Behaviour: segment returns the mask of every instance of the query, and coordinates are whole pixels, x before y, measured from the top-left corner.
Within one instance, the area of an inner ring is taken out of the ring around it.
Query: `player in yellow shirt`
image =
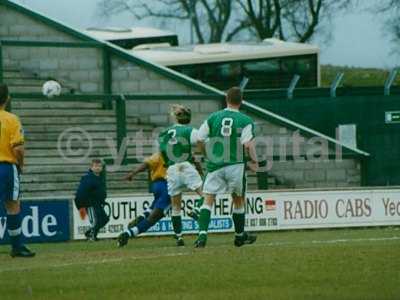
[[[10,238],[12,249],[10,255],[13,257],[33,257],[35,254],[22,244],[21,237],[21,205],[19,200],[20,186],[20,175],[22,172],[24,164],[24,136],[22,126],[17,116],[6,111],[5,108],[10,99],[7,85],[0,84],[0,201],[5,207],[7,214],[7,231]]]
[[[118,246],[121,247],[126,245],[130,237],[136,237],[141,233],[145,232],[165,216],[165,214],[169,209],[171,205],[171,200],[168,194],[168,190],[166,176],[166,170],[165,163],[161,154],[162,153],[156,153],[149,157],[140,165],[134,170],[126,175],[125,179],[131,181],[136,174],[144,171],[149,170],[151,183],[150,188],[151,191],[154,195],[154,200],[147,211],[130,225],[128,229],[120,234],[118,238]],[[183,246],[183,240],[178,238],[177,243],[178,246]]]

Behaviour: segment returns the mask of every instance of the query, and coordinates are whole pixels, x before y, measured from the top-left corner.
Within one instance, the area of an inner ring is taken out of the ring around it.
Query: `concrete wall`
[[[260,141],[257,148],[258,155],[268,160],[268,174],[275,176],[280,183],[288,187],[299,188],[341,187],[360,186],[361,182],[361,169],[360,162],[356,159],[343,158],[339,149],[329,149],[327,141],[317,137],[306,137],[286,128],[253,116],[256,123],[256,133],[257,137]],[[262,142],[269,139],[267,145]],[[300,149],[298,152],[293,149]],[[319,155],[323,152],[323,156]],[[274,161],[271,157],[275,157]]]
[[[14,10],[4,6],[0,4],[0,37],[12,40],[28,40],[51,41],[62,41],[71,42],[76,41],[76,38],[55,29],[34,19],[24,15]]]
[[[99,49],[75,48],[41,48],[3,47],[4,66],[8,69],[18,69],[32,76],[36,75],[41,78],[54,78],[60,82],[62,86],[66,86],[82,93],[99,93],[103,92],[103,62],[101,58],[101,52]]]
[[[212,100],[183,101],[176,99],[177,100],[159,101],[154,100],[148,101],[130,101],[127,107],[127,113],[128,115],[137,117],[140,121],[140,123],[151,123],[157,126],[165,126],[174,122],[170,115],[170,109],[172,104],[181,104],[190,108],[192,112],[192,124],[198,128],[204,120],[213,112],[222,108],[222,103],[218,101]]]
[[[115,93],[126,92],[145,94],[177,94],[177,93],[190,95],[191,94],[201,94],[182,84],[164,77],[159,74],[147,69],[141,67],[114,55],[113,54],[111,59],[112,63],[112,74],[113,80],[112,85],[112,89]]]

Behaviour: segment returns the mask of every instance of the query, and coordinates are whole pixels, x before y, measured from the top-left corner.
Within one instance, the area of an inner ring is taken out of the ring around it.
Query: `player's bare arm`
[[[252,140],[244,144],[246,153],[250,159],[247,163],[247,167],[254,172],[257,172],[258,170],[258,162],[256,150],[254,140],[253,138]]]
[[[124,178],[125,180],[132,181],[133,179],[137,174],[142,172],[148,169],[148,164],[144,163],[142,163],[133,170],[127,174]]]

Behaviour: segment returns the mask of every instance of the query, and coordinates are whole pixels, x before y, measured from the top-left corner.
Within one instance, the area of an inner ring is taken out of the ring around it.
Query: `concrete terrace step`
[[[22,121],[24,126],[29,125],[40,125],[44,124],[53,126],[55,125],[59,125],[63,124],[76,126],[77,124],[81,125],[88,124],[116,124],[116,118],[112,116],[101,117],[93,117],[89,118],[83,117],[68,116],[64,117],[58,116],[59,117],[49,116],[45,118],[41,117],[24,117]]]
[[[77,108],[73,109],[44,109],[40,110],[26,109],[16,109],[12,111],[20,117],[23,122],[23,117],[46,117],[51,116],[53,117],[58,116],[62,117],[69,116],[74,117],[72,116],[77,116],[96,117],[105,116],[114,117],[115,115],[114,111],[108,110],[102,110],[98,109],[94,110],[89,108],[86,109]]]
[[[6,79],[16,79],[27,78],[31,78],[34,77],[30,74],[24,73],[26,72],[21,72],[20,70],[14,69],[5,69],[3,72],[3,78]]]
[[[87,172],[83,172],[81,173],[77,173],[55,174],[26,174],[23,176],[21,176],[21,183],[54,183],[79,182],[81,177]],[[128,172],[119,172],[117,173],[107,173],[107,182],[113,181],[114,182],[119,182],[117,181],[125,182],[124,177]],[[148,181],[147,173],[142,173],[137,175],[132,183],[144,181]]]
[[[47,158],[27,157],[25,160],[26,165],[35,166],[54,165],[58,165],[62,164],[67,165],[80,165],[82,164],[88,166],[93,158],[112,158],[108,156],[106,157],[99,157],[95,155],[91,156],[88,156],[90,157],[84,159],[80,159],[80,157],[75,157],[73,161],[72,158],[68,160],[63,159],[60,157],[45,157]]]
[[[68,129],[77,127],[84,131],[91,132],[102,132],[108,135],[111,131],[111,133],[115,133],[117,129],[117,125],[113,123],[107,124],[101,123],[95,124],[75,124],[73,123],[61,125],[51,125],[53,124],[45,125],[36,124],[34,125],[24,125],[24,129],[27,134],[36,133],[60,133]],[[135,138],[138,132],[142,132],[144,138],[152,135],[153,128],[149,126],[145,126],[141,125],[132,124],[129,126],[130,130],[127,134],[130,137]],[[146,132],[151,135],[144,135]],[[74,132],[78,132],[77,128]]]
[[[57,141],[49,141],[29,142],[29,141],[25,143],[26,154],[33,153],[39,151],[43,152],[56,150],[60,149],[65,150],[68,148],[65,144],[61,144]],[[85,149],[91,146],[93,150],[94,149],[102,149],[100,148],[108,149],[110,147],[107,140],[93,140],[90,142],[86,140],[80,141],[71,141],[70,144],[71,149]],[[143,149],[152,147],[155,145],[155,141],[151,140],[132,140],[128,145],[128,150],[134,149],[138,148],[143,147]],[[116,140],[111,138],[115,144]]]
[[[42,86],[40,85],[34,85],[22,84],[24,85],[9,84],[9,91],[12,93],[42,93]],[[67,88],[63,87],[62,88],[62,94],[71,94],[71,90]]]
[[[127,121],[127,132],[134,132],[140,130],[146,131],[148,132],[152,132],[156,127],[152,124],[141,124],[131,123]]]
[[[39,86],[41,87],[46,81],[46,80],[38,78],[32,78],[14,77],[16,78],[10,77],[6,77],[5,79],[5,83],[7,83],[9,87],[16,86],[24,86],[22,85],[29,86]]]
[[[47,150],[37,149],[33,149],[35,150],[26,151],[25,156],[27,160],[27,161],[31,162],[35,158],[39,160],[43,159],[44,163],[45,162],[53,158],[56,158],[63,159],[63,155],[60,151],[63,151],[64,155],[68,155],[69,158],[73,158],[78,160],[78,159],[82,157],[82,153],[78,154],[74,154],[70,153],[66,150],[51,149]],[[109,148],[98,148],[96,149],[92,149],[90,153],[91,157],[104,156],[111,156],[111,152]],[[79,150],[77,149],[72,149],[71,151],[77,152]],[[84,152],[88,149],[82,148],[82,152]]]
[[[63,124],[77,124],[110,123],[116,123],[117,121],[115,115],[104,115],[96,116],[98,115],[90,116],[80,116],[72,115],[68,114],[67,116],[51,115],[52,111],[48,111],[49,115],[45,118],[41,115],[32,115],[22,116],[21,121],[25,124],[50,124],[54,125]],[[155,128],[153,124],[139,124],[137,119],[128,119],[127,122],[127,127],[128,131],[137,130],[138,128],[149,129]],[[18,116],[18,110],[14,110],[14,111]]]
[[[36,191],[50,191],[65,190],[76,191],[78,186],[79,182],[64,182],[55,184],[49,183],[29,184],[21,185],[22,189],[22,193]],[[107,188],[114,189],[118,189],[122,188],[129,189],[142,188],[144,189],[148,187],[148,182],[146,181],[127,182],[121,181],[107,181]]]
[[[33,149],[26,151],[25,156],[30,162],[35,158],[42,158],[46,161],[51,158],[58,158],[63,159],[63,155],[66,155],[70,158],[78,159],[87,153],[84,151],[90,151],[90,157],[98,157],[96,156],[105,157],[111,157],[115,150],[107,146],[107,147],[89,149],[89,147],[75,148],[67,149],[63,148],[57,149]],[[131,147],[127,149],[128,155],[133,156],[139,155],[141,154],[145,156],[151,155],[156,149],[151,146],[143,145],[141,148]],[[78,154],[74,154],[75,151]]]
[[[25,147],[28,153],[30,150],[37,149],[42,149],[42,151],[44,151],[50,149],[58,149],[58,142],[55,138],[55,140],[47,141],[36,141],[34,142],[30,141],[26,142]],[[98,148],[99,147],[104,147],[106,144],[107,146],[106,139],[92,139],[91,142],[92,147]],[[81,141],[77,140],[75,141],[71,141],[71,147],[89,147],[89,143],[86,139]]]
[[[56,164],[52,165],[25,165],[24,172],[23,176],[28,176],[34,174],[70,174],[77,173],[83,175],[88,170],[89,166],[88,164],[73,164],[75,165],[67,164]],[[124,173],[130,171],[140,163],[125,165],[120,165],[117,172],[112,172],[108,171],[108,174],[116,173],[120,173],[120,172]]]
[[[69,200],[73,200],[74,199],[75,191],[69,190],[58,190],[56,191],[22,191],[21,196],[21,198],[22,202],[31,198],[38,198],[42,197],[48,199],[46,198],[53,197],[65,197]]]
[[[39,142],[39,141],[44,142],[57,142],[60,135],[61,131],[55,132],[31,132],[25,129],[25,138],[28,144]],[[142,130],[144,131],[139,130],[135,131],[127,132],[127,137],[133,140],[142,139],[146,139],[152,141],[156,139],[158,135],[153,135],[153,131]],[[116,140],[116,132],[103,132],[91,131],[90,136],[92,140],[105,140],[110,138]]]
[[[24,125],[24,129],[26,132],[28,134],[36,132],[49,133],[61,133],[66,130],[71,128],[78,127],[88,132],[115,132],[116,130],[116,125],[114,124],[85,124],[77,125],[70,123],[72,124],[56,125]]]
[[[52,142],[57,142],[61,132],[49,132],[45,133],[41,132],[25,132],[25,136],[27,143],[35,143],[39,141]],[[116,132],[90,132],[90,136],[92,140],[100,139],[104,140],[107,138],[111,138],[115,139],[116,137]]]
[[[66,159],[60,156],[52,157],[27,157],[25,161],[26,165],[32,166],[59,165],[63,165],[67,166],[74,165],[84,165],[89,166],[91,160],[95,158],[106,159],[113,159],[114,157],[110,155],[97,155],[94,153],[83,159],[80,155],[69,157]],[[143,153],[143,157],[151,156],[149,155],[153,154],[150,150],[149,153]],[[143,158],[137,158],[140,160]],[[136,157],[131,157],[134,158]]]
[[[80,131],[92,132],[115,133],[117,129],[116,123],[105,124],[101,122],[97,124],[75,124],[73,123],[61,125],[24,125],[24,129],[26,134],[37,133],[61,133],[69,129],[77,127],[81,129]],[[129,127],[130,131],[128,136],[133,138],[136,136],[136,132],[145,132],[152,133],[153,128],[149,126],[145,126],[141,125],[131,124]],[[74,132],[78,132],[78,129],[72,131]]]
[[[102,109],[102,101],[96,102],[68,101],[63,101],[63,102],[44,99],[43,101],[33,101],[18,99],[13,99],[12,104],[13,110],[26,109],[84,109]]]
[[[56,189],[58,190],[46,191],[24,191],[22,194],[22,200],[23,200],[35,197],[50,197],[55,196],[53,197],[58,197],[62,196],[67,198],[73,200],[75,195],[75,190],[71,189],[72,190],[64,190]],[[132,193],[148,193],[148,187],[130,187],[126,188],[124,187],[121,187],[117,188],[108,188],[107,193],[109,198],[113,195],[116,195]]]

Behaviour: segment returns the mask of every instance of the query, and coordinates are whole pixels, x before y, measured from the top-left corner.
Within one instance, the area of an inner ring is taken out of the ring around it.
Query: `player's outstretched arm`
[[[139,173],[144,171],[147,170],[148,166],[146,163],[142,163],[132,171],[127,174],[124,178],[125,180],[132,181],[134,177],[135,176]]]

